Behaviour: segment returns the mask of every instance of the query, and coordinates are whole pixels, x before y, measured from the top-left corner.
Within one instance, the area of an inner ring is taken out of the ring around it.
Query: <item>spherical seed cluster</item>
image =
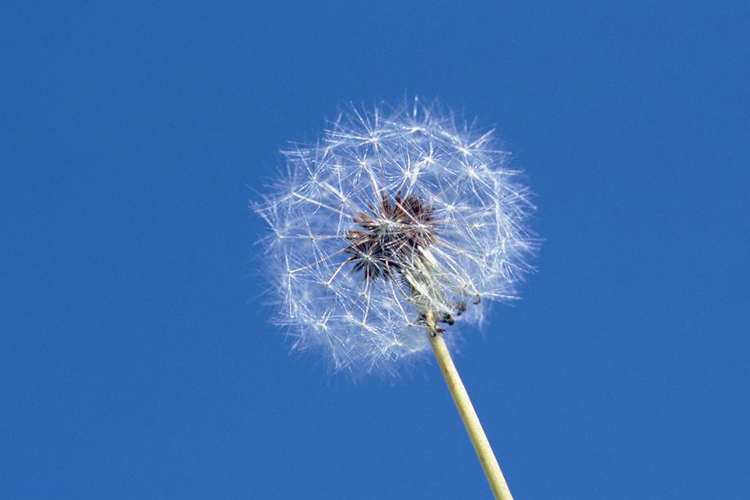
[[[298,348],[321,348],[329,354],[335,368],[372,370],[430,349],[424,322],[426,313],[432,313],[446,327],[457,320],[478,322],[488,299],[509,300],[515,298],[515,287],[529,269],[526,261],[536,246],[524,223],[533,208],[528,199],[528,190],[516,180],[517,173],[506,168],[508,153],[496,148],[491,130],[480,134],[434,106],[425,106],[415,100],[414,105],[385,111],[383,106],[370,110],[351,109],[341,114],[313,147],[295,147],[285,152],[287,172],[264,202],[254,208],[271,226],[266,242],[268,270],[278,302],[278,323],[288,326]]]

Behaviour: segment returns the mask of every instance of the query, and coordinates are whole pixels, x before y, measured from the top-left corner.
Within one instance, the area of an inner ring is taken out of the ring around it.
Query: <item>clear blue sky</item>
[[[264,2],[6,2],[0,10],[0,499],[425,499],[490,498],[485,480],[435,364],[418,366],[394,385],[375,378],[358,385],[328,374],[319,357],[291,354],[280,333],[268,323],[254,258],[262,226],[247,204],[282,161],[277,151],[290,139],[312,139],[341,103],[401,100],[406,94],[432,97],[496,127],[538,196],[535,228],[546,240],[520,304],[495,308],[485,333],[470,331],[456,360],[517,499],[746,498],[750,485],[749,261],[750,105],[750,8],[746,2]]]

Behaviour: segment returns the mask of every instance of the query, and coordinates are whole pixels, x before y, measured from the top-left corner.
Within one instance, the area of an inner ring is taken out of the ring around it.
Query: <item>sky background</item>
[[[496,128],[537,195],[534,227],[546,241],[519,304],[494,308],[485,333],[469,330],[456,361],[516,499],[746,498],[750,488],[749,243],[750,124],[750,6],[745,2],[330,2],[3,2],[0,10],[0,499],[424,499],[491,498],[484,476],[435,363],[418,364],[395,383],[372,377],[357,385],[329,372],[318,355],[292,354],[281,333],[268,323],[254,243],[265,228],[247,205],[277,171],[286,140],[312,140],[345,103],[397,102],[410,95],[432,98]]]

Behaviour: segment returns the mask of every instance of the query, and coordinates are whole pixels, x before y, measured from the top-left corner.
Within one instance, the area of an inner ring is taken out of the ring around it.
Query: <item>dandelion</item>
[[[535,240],[525,224],[533,208],[527,188],[518,181],[519,173],[508,168],[509,154],[496,146],[492,130],[480,132],[434,105],[424,106],[416,98],[413,105],[391,109],[381,106],[370,111],[353,108],[340,114],[316,144],[307,147],[297,146],[285,151],[286,173],[263,203],[255,207],[271,229],[265,240],[269,273],[278,305],[277,323],[286,326],[298,349],[318,348],[327,354],[335,369],[358,373],[394,369],[398,362],[434,351],[471,436],[473,424],[484,437],[475,414],[456,373],[445,342],[455,343],[457,323],[478,324],[483,318],[488,302],[516,300],[516,287],[530,269],[527,261],[535,249]],[[487,452],[476,448],[491,484],[491,461],[503,479],[485,436]],[[497,495],[508,489],[503,481],[492,487]]]

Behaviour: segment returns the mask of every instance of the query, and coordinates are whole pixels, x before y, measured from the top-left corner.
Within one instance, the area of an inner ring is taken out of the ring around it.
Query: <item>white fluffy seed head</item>
[[[430,350],[423,317],[430,311],[446,326],[446,340],[452,341],[456,322],[478,323],[489,300],[509,301],[516,298],[516,286],[530,269],[526,261],[535,252],[535,239],[524,224],[533,209],[527,188],[517,181],[518,173],[507,169],[508,153],[496,147],[492,131],[478,132],[433,105],[421,105],[416,98],[413,105],[390,109],[380,106],[368,111],[351,108],[339,115],[316,145],[285,150],[287,172],[262,203],[254,207],[269,225],[264,265],[270,278],[278,314],[275,321],[287,327],[296,348],[319,348],[327,353],[335,370],[347,369],[356,372],[393,368],[395,362]]]

